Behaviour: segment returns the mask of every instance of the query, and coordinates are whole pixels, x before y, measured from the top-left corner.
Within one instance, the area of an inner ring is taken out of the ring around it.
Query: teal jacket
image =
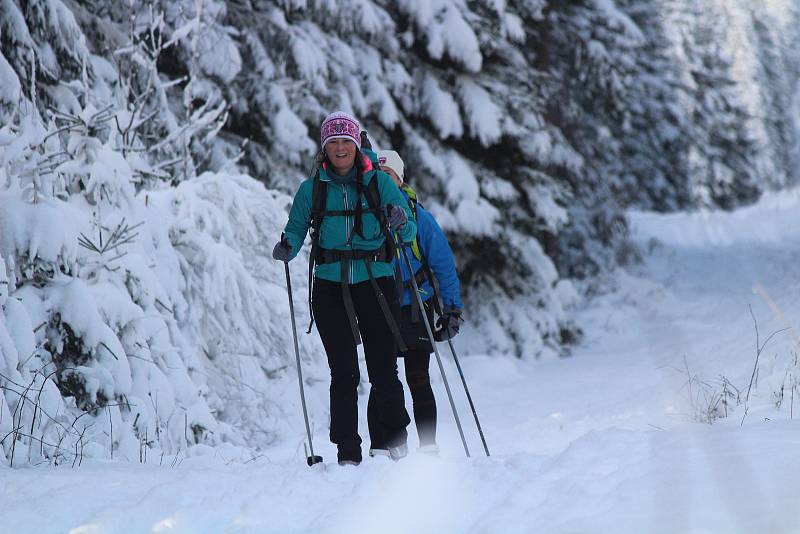
[[[327,216],[323,218],[319,236],[321,247],[325,249],[344,250],[375,250],[384,245],[385,237],[381,230],[378,218],[373,213],[365,211],[362,215],[362,238],[357,234],[353,236],[355,216]],[[365,189],[371,180],[378,180],[378,189],[382,207],[389,205],[401,207],[406,213],[408,221],[399,233],[404,242],[411,242],[416,237],[416,224],[403,194],[387,174],[374,168],[368,157],[362,156],[362,165],[364,169],[362,179]],[[292,247],[292,259],[296,256],[302,246],[311,224],[313,176],[302,182],[295,196],[284,232]],[[320,179],[327,182],[326,210],[334,211],[354,209],[357,195],[356,185],[352,183],[343,185],[337,183],[330,178],[325,169],[321,168],[319,172]],[[339,262],[315,266],[315,277],[340,283],[341,266]],[[350,267],[350,285],[369,280],[364,260],[353,260]],[[394,270],[391,262],[376,262],[371,266],[375,277],[383,277],[394,276]],[[366,196],[361,195],[362,208],[370,208]],[[352,235],[351,245],[347,244]]]

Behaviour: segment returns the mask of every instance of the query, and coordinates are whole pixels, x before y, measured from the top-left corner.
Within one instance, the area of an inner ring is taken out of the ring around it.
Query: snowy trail
[[[790,324],[800,325],[800,284],[797,279],[800,250],[800,192],[788,192],[732,214],[632,214],[633,235],[647,253],[644,263],[619,276],[617,290],[594,299],[578,314],[586,337],[567,359],[528,362],[470,354],[456,343],[493,456],[486,459],[446,346],[440,347],[474,458],[465,459],[440,379],[435,384],[439,407],[441,459],[413,453],[400,463],[367,458],[359,468],[306,467],[297,448],[303,435],[302,422],[297,420],[296,439],[280,444],[248,464],[227,462],[226,451],[198,448],[174,467],[154,461],[146,465],[90,461],[80,468],[6,470],[0,479],[0,514],[3,532],[127,533],[132,532],[274,533],[299,532],[477,532],[795,532],[800,530],[800,514],[795,507],[800,467],[800,425],[791,420],[790,400],[776,410],[773,396],[791,368],[793,346],[788,332],[776,333],[760,357],[758,383],[751,392],[746,417],[743,405],[731,405],[732,414],[709,425],[696,422],[708,406],[705,396],[722,390],[722,375],[744,394],[754,365],[756,337],[750,307],[758,322],[760,341],[785,325],[752,288],[761,283]],[[330,463],[336,452],[320,428],[326,385],[313,387],[311,403],[316,422],[315,447]]]

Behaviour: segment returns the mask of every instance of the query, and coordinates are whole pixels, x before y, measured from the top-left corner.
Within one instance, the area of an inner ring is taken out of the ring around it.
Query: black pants
[[[410,305],[401,309],[401,329],[404,335],[404,339],[409,347],[409,351],[399,354],[405,361],[405,376],[412,398],[414,418],[421,446],[436,444],[437,411],[435,399],[431,385],[429,372],[430,354],[433,350],[428,337],[421,315],[416,323],[412,321]],[[371,389],[368,407],[368,420],[371,444],[371,448],[386,448],[385,440],[378,424],[377,404],[373,398],[374,393]],[[433,310],[427,307],[426,312],[431,325],[433,325]]]
[[[357,348],[346,312],[340,283],[317,279],[314,283],[312,304],[317,326],[326,352],[331,374],[330,397],[330,440],[338,446],[340,459],[361,459],[360,447],[361,441],[358,431],[357,387],[360,379],[357,357]],[[407,439],[406,427],[411,421],[405,408],[403,387],[398,377],[396,357],[397,345],[370,282],[366,282],[350,285],[350,291],[364,347],[364,352],[371,388],[370,399],[373,400],[375,424],[384,437],[388,446],[397,446],[405,443]],[[380,277],[377,281],[396,317],[399,317],[399,305],[394,280],[390,277]]]

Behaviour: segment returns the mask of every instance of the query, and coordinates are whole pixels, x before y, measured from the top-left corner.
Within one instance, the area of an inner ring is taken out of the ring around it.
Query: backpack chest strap
[[[354,209],[349,210],[312,210],[312,216],[321,220],[322,218],[332,216],[341,216],[352,217],[356,216],[358,212]],[[376,208],[362,208],[361,213],[376,213],[380,210]]]
[[[326,249],[318,248],[315,255],[315,264],[320,265],[333,263],[341,261],[358,260],[363,260],[373,262],[387,263],[393,261],[385,246],[379,248],[372,250],[344,250]]]

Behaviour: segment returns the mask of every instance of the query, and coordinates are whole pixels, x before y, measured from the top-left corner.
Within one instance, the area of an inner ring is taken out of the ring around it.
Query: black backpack
[[[388,324],[402,352],[407,349],[395,319],[381,290],[372,272],[371,263],[375,261],[382,262],[391,262],[397,252],[395,239],[389,230],[388,219],[382,206],[378,186],[377,172],[365,187],[363,183],[363,170],[358,166],[356,179],[357,197],[354,210],[327,210],[327,182],[321,180],[319,170],[315,174],[313,179],[310,233],[312,242],[312,247],[309,262],[309,288],[308,301],[311,318],[307,333],[311,332],[314,322],[312,300],[314,265],[341,262],[341,282],[344,302],[356,344],[361,342],[348,282],[350,260],[364,260],[370,280]],[[365,212],[373,214],[378,220],[384,240],[383,246],[374,250],[340,250],[324,249],[320,246],[319,234],[323,219],[328,216],[355,216],[355,223],[350,239],[357,234],[363,238],[362,217]],[[395,279],[398,289],[398,295],[401,295],[401,277],[395,272]],[[362,194],[366,196],[368,208],[363,208],[361,201]]]

